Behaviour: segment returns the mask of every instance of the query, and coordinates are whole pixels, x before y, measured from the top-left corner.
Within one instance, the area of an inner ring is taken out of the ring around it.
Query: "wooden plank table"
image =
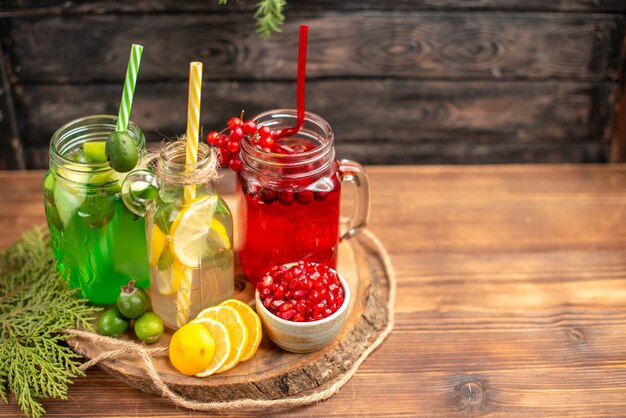
[[[389,250],[397,275],[396,327],[386,342],[364,363],[358,373],[334,398],[320,404],[285,413],[290,416],[382,415],[441,416],[493,414],[505,416],[623,415],[626,407],[626,167],[618,165],[530,165],[522,166],[401,166],[368,168],[372,184],[371,228]],[[91,370],[70,389],[68,401],[50,400],[44,403],[49,416],[195,416],[193,412],[177,409],[166,400],[134,390],[97,370]],[[39,172],[5,172],[0,174],[0,248],[5,248],[23,230],[44,220]],[[1,405],[0,416],[17,416],[18,407]]]

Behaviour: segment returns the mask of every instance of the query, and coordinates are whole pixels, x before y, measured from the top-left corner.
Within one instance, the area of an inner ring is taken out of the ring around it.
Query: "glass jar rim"
[[[318,115],[310,112],[305,112],[305,119],[303,128],[297,135],[318,138],[319,145],[310,150],[295,154],[283,154],[265,151],[255,146],[246,138],[241,141],[242,161],[250,168],[256,164],[273,167],[296,169],[300,167],[306,167],[312,164],[316,165],[318,170],[322,170],[334,160],[334,134],[330,125],[327,121]],[[258,114],[251,119],[260,127],[270,125],[271,120],[279,118],[293,120],[294,124],[297,119],[297,109],[274,109]],[[294,178],[307,173],[303,173],[299,175],[291,174]],[[281,125],[276,127],[286,128],[292,126],[285,126]],[[319,133],[312,130],[317,129]]]
[[[187,185],[199,184],[214,181],[217,177],[217,157],[211,148],[206,144],[202,142],[198,142],[197,162],[192,164],[187,164],[185,160],[186,154],[186,141],[182,140],[176,140],[165,145],[159,152],[157,166],[156,166],[158,174],[167,182],[172,184]]]
[[[91,162],[89,163],[77,162],[68,158],[62,151],[59,146],[58,142],[73,136],[85,134],[89,127],[96,127],[100,123],[104,128],[109,127],[113,127],[109,131],[114,133],[117,119],[115,115],[100,114],[81,117],[70,121],[63,125],[55,131],[51,138],[50,143],[49,154],[50,162],[54,162],[57,165],[62,165],[67,169],[79,173],[89,172],[90,173],[104,173],[114,171],[108,161],[104,162]],[[145,147],[145,136],[139,127],[133,122],[129,120],[128,130],[133,138],[135,139],[140,150]]]

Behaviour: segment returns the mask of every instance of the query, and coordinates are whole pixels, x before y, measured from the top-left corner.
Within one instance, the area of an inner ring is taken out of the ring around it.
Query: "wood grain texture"
[[[487,415],[512,417],[543,416],[621,416],[626,406],[626,342],[623,337],[626,332],[626,191],[626,168],[622,165],[530,165],[522,166],[482,166],[368,167],[372,188],[372,213],[370,228],[389,250],[397,275],[396,326],[389,338],[363,365],[357,374],[335,397],[318,405],[287,412],[281,416],[468,416]],[[161,416],[165,417],[204,416],[172,407],[167,401],[131,389],[100,371],[91,371],[71,388],[68,401],[54,400],[44,402],[50,416]],[[4,248],[31,224],[44,221],[40,181],[43,173],[0,173],[0,248]],[[12,417],[18,414],[17,407],[0,405],[0,416]],[[351,199],[346,189],[348,207]]]
[[[308,82],[307,108],[327,119],[335,133],[338,153],[341,157],[358,159],[366,163],[471,162],[600,162],[605,160],[605,125],[610,116],[613,85],[608,83],[544,82],[422,82],[411,80],[320,80]],[[49,139],[54,131],[68,121],[87,114],[116,114],[120,92],[117,83],[79,86],[33,85],[15,88],[15,98],[20,116],[20,130],[27,133],[24,140],[30,168],[44,168],[48,164],[45,155]],[[222,129],[227,115],[239,114],[242,108],[251,116],[276,106],[294,107],[295,93],[292,82],[204,82],[201,122],[205,132]],[[184,132],[187,90],[185,83],[138,83],[131,117],[144,131],[149,141],[160,141],[165,136],[171,137]]]
[[[321,14],[295,17],[287,20],[282,33],[273,35],[270,41],[260,41],[254,29],[254,22],[246,15],[182,14],[78,16],[14,19],[5,35],[5,42],[11,42],[10,54],[14,74],[20,82],[78,83],[123,80],[129,44],[140,43],[145,47],[138,84],[151,80],[186,80],[186,64],[194,59],[205,63],[205,79],[253,79],[274,80],[295,79],[298,32],[300,23],[308,23],[310,31],[307,75],[309,79],[321,77],[400,77],[438,79],[539,79],[614,80],[618,77],[620,46],[624,36],[624,19],[622,15],[511,13],[384,13]]]
[[[2,48],[0,45],[0,169],[4,170],[9,169],[25,169],[25,163],[20,136],[18,130],[15,109],[10,84],[6,73],[5,56]]]
[[[317,0],[313,2],[308,0],[289,0],[286,10],[288,17],[293,13],[303,11],[338,11],[403,10],[409,11],[422,10],[486,10],[588,12],[626,12],[626,4],[620,0],[563,0],[555,1],[533,0],[395,0],[391,1],[369,0]],[[85,0],[69,2],[64,0],[4,0],[4,12],[0,10],[0,16],[18,16],[42,14],[88,14],[156,12],[197,12],[254,11],[253,2],[230,2],[227,7],[217,5],[217,2],[209,2],[202,0],[138,0],[131,2],[120,0]]]

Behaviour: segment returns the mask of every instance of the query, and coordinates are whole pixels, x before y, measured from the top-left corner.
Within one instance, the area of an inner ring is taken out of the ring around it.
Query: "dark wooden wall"
[[[8,87],[0,91],[0,168],[39,168],[47,166],[47,144],[56,127],[76,117],[97,113],[116,113],[131,42],[145,45],[132,117],[153,141],[185,131],[188,61],[204,61],[204,80],[201,121],[205,131],[222,127],[227,118],[245,108],[250,115],[272,108],[294,106],[298,24],[310,24],[310,39],[307,94],[308,109],[325,117],[336,131],[338,155],[370,163],[597,162],[624,159],[624,147],[615,137],[619,116],[612,110],[622,91],[626,0],[390,0],[289,0],[283,32],[264,43],[256,37],[252,15],[254,1],[231,1],[227,7],[217,5],[217,0],[146,0],[130,1],[0,0],[0,32]],[[17,124],[10,123],[13,107]]]

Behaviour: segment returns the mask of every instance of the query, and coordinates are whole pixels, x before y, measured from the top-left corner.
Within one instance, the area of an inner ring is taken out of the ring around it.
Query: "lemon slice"
[[[83,150],[84,154],[88,157],[94,162],[106,162],[107,160],[105,151],[106,141],[94,141],[92,142],[85,142],[83,145]]]
[[[175,260],[170,269],[162,271],[157,269],[155,273],[158,289],[161,294],[166,295],[171,295],[175,293],[177,289],[179,289],[185,276],[185,267]]]
[[[192,324],[202,324],[208,329],[215,342],[215,351],[211,362],[205,370],[196,374],[197,377],[206,377],[211,375],[218,371],[227,361],[231,351],[231,346],[230,337],[226,326],[220,322],[213,319],[205,318],[199,318],[189,322]]]
[[[242,354],[241,362],[248,360],[253,357],[257,351],[262,339],[262,327],[260,319],[257,313],[247,304],[236,299],[229,299],[219,304],[219,306],[228,306],[233,308],[239,313],[243,320],[248,332],[248,342]]]
[[[166,234],[161,231],[159,227],[154,223],[150,232],[150,245],[148,249],[149,264],[153,266],[157,265],[160,257],[167,244],[167,238]]]
[[[206,196],[193,200],[190,205],[184,207],[179,213],[173,223],[171,228],[170,235],[173,239],[172,250],[177,259],[185,265],[191,268],[197,268],[202,258],[206,253],[206,249],[208,245],[207,239],[214,224],[213,219],[218,200],[217,194],[206,198]],[[215,232],[219,236],[221,232]]]
[[[216,320],[226,326],[231,343],[230,352],[227,360],[215,373],[220,373],[232,369],[241,359],[248,342],[248,331],[241,316],[234,308],[227,306],[212,306],[200,312],[196,319],[205,318]]]

